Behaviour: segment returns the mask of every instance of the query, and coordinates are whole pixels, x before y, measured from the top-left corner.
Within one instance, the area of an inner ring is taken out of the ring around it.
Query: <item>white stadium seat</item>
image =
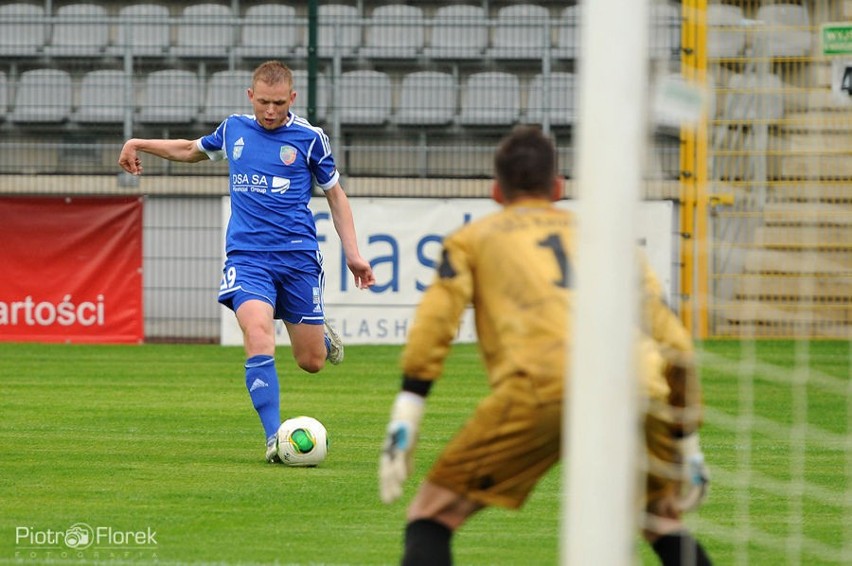
[[[297,96],[295,102],[291,107],[291,111],[296,114],[307,119],[308,117],[309,83],[307,70],[293,70],[293,81]],[[325,75],[321,73],[316,77],[316,122],[322,122],[326,120],[328,110],[329,88],[328,81]]]
[[[197,75],[189,71],[174,69],[167,69],[149,73],[146,78],[143,90],[142,102],[138,116],[138,121],[142,123],[162,124],[167,123],[189,123],[195,120],[198,114],[200,93],[199,83]]]
[[[811,38],[810,21],[807,6],[795,4],[774,4],[761,6],[756,12],[757,28],[753,45],[756,55],[767,55],[771,57],[804,56],[810,54]],[[758,44],[763,39],[763,46]],[[766,50],[761,53],[761,48]]]
[[[389,76],[385,73],[372,70],[357,70],[343,73],[340,79],[339,87],[336,91],[335,108],[342,124],[380,125],[385,123],[389,118],[391,107],[391,82]]]
[[[500,8],[497,14],[491,47],[487,53],[492,57],[498,59],[540,59],[546,49],[550,49],[549,9],[535,4],[515,4]]]
[[[207,82],[207,87],[200,117],[203,122],[217,124],[232,114],[252,114],[253,110],[247,94],[247,89],[251,87],[252,72],[247,70],[224,70],[213,73]]]
[[[318,56],[328,58],[338,54],[342,57],[350,57],[354,55],[361,44],[361,33],[360,14],[354,6],[339,4],[321,4],[318,8],[318,29],[317,48]]]
[[[59,69],[34,69],[22,73],[19,78],[15,95],[14,107],[10,116],[10,121],[24,123],[56,123],[65,121],[69,116],[71,110],[72,96],[72,81],[69,73]]]
[[[55,22],[50,43],[44,49],[46,54],[58,57],[77,57],[98,56],[103,54],[108,46],[110,35],[110,28],[107,18],[108,14],[106,9],[103,5],[82,3],[64,5],[57,9]]]
[[[515,123],[518,119],[520,111],[520,83],[518,77],[511,73],[486,71],[470,75],[461,93],[461,107],[458,121],[463,125],[484,126],[509,125]]]
[[[419,7],[400,4],[391,4],[380,6],[375,8],[367,24],[365,45],[361,51],[361,55],[368,58],[414,58],[420,53],[424,44],[424,20],[422,11]]]
[[[432,71],[420,71],[405,75],[401,83],[399,107],[395,122],[401,125],[445,125],[452,122],[455,114],[457,94],[457,84],[452,74]]]
[[[121,70],[112,70],[100,69],[89,72],[82,77],[80,88],[80,102],[71,117],[72,121],[83,123],[119,123],[123,122],[128,108],[132,108],[133,92],[132,78]],[[128,88],[130,92],[131,105],[128,105]]]
[[[176,44],[171,48],[171,54],[180,57],[220,57],[225,56],[233,45],[237,30],[238,22],[229,6],[218,4],[201,3],[187,5],[181,14],[177,30]]]
[[[296,19],[296,11],[294,7],[282,4],[259,4],[250,6],[246,11],[241,24],[240,42],[235,49],[236,56],[243,58],[270,59],[284,58],[290,55],[301,43],[301,26]]]
[[[428,46],[424,50],[424,56],[435,59],[477,59],[482,57],[488,43],[488,33],[486,13],[483,7],[478,5],[443,5],[437,9],[431,21],[430,41]]]
[[[551,126],[564,126],[572,124],[575,118],[575,77],[573,73],[565,72],[554,72],[546,76],[539,74],[535,75],[528,86],[527,101],[527,108],[525,119],[527,123],[542,124],[546,118]]]
[[[123,6],[118,13],[119,22],[115,42],[109,50],[112,55],[123,55],[128,48],[134,56],[163,56],[167,51],[170,45],[169,9],[164,5],[143,3]]]
[[[20,3],[0,4],[0,57],[11,56],[31,56],[39,54],[47,40],[48,27],[45,19],[46,15],[43,5]]]
[[[746,41],[745,31],[742,29],[744,17],[742,8],[729,4],[709,4],[707,8],[707,48],[708,56],[712,58],[725,58],[736,57],[742,54]]]

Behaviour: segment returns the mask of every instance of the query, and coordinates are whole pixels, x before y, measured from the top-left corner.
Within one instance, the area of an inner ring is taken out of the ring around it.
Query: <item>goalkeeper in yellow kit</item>
[[[571,337],[568,328],[571,299],[574,228],[571,214],[552,205],[562,192],[553,142],[534,126],[514,129],[500,144],[495,155],[494,199],[504,206],[501,211],[464,226],[446,238],[434,282],[423,295],[402,357],[403,387],[395,400],[378,468],[381,500],[389,504],[401,496],[403,483],[409,475],[426,396],[439,377],[465,307],[473,304],[479,344],[492,390],[438,458],[408,509],[403,565],[451,565],[450,537],[469,517],[487,506],[520,507],[538,481],[560,456],[564,376]],[[681,468],[692,462],[696,488],[692,504],[702,498],[706,480],[697,440],[700,399],[692,390],[697,386],[691,364],[691,341],[684,328],[659,298],[659,287],[652,273],[646,272],[645,328],[637,349],[641,366],[636,374],[650,403],[645,425],[650,461],[658,464],[648,475],[647,514],[660,520],[649,520],[643,531],[664,564],[710,564],[704,552],[679,521],[683,508]],[[693,562],[680,560],[691,555]]]

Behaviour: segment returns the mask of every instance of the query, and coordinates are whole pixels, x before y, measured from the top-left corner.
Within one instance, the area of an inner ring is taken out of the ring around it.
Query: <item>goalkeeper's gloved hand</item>
[[[420,422],[423,414],[425,400],[422,396],[402,390],[397,396],[392,409],[390,421],[387,428],[387,433],[380,458],[379,469],[379,484],[381,500],[387,504],[392,503],[402,495],[402,488],[403,484],[413,470],[413,452],[418,438]]]
[[[680,501],[680,509],[685,512],[695,509],[703,502],[707,495],[709,490],[710,475],[700,447],[698,433],[692,433],[676,442],[681,454],[683,465],[684,483],[685,489]]]

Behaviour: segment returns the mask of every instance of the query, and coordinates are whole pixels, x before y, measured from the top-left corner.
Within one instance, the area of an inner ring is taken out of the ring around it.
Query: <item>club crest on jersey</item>
[[[279,156],[284,165],[290,165],[295,162],[297,154],[296,150],[293,146],[285,145],[280,148]]]
[[[241,136],[235,143],[233,147],[232,156],[232,160],[237,160],[241,157],[245,144],[244,140]]]

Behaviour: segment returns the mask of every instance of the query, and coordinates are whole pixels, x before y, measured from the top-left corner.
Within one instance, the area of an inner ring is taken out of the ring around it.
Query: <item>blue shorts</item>
[[[231,252],[225,262],[217,301],[235,312],[246,300],[261,300],[273,306],[275,318],[291,323],[322,324],[324,320],[324,273],[322,267],[322,257],[319,251],[305,250],[269,252]]]

